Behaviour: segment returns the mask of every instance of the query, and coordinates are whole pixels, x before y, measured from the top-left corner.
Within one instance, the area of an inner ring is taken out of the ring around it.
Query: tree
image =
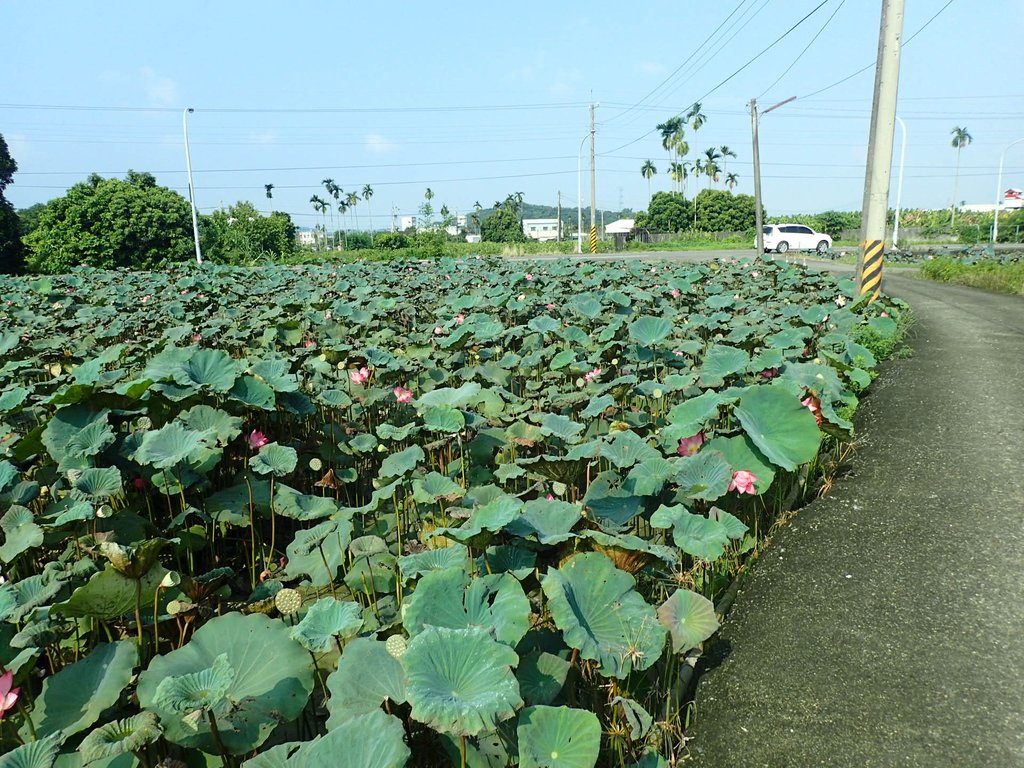
[[[736,195],[724,190],[705,189],[696,196],[695,204],[699,214],[696,226],[697,230],[713,232],[745,231],[755,226],[755,202],[753,197],[748,195]]]
[[[215,262],[233,264],[248,264],[259,258],[276,259],[293,254],[296,250],[295,237],[296,227],[287,213],[275,212],[263,217],[251,202],[240,201],[226,210],[222,209],[202,218],[203,250],[208,259]]]
[[[648,181],[649,193],[649,200],[652,195],[651,190],[651,179],[657,172],[656,168],[649,158],[641,167],[641,175]]]
[[[648,211],[642,212],[636,216],[635,226],[639,229],[647,229],[654,232],[671,233],[682,231],[689,226],[688,204],[682,194],[673,191],[655,193],[651,199]]]
[[[727,146],[723,145],[719,149],[720,156],[723,160],[722,167],[722,173],[728,177],[727,168],[727,158],[736,158],[737,154]]]
[[[16,274],[22,271],[24,264],[24,247],[21,239],[23,232],[21,220],[12,205],[6,198],[4,192],[7,186],[13,182],[13,176],[17,169],[17,164],[10,154],[5,139],[0,134],[0,274]]]
[[[713,182],[719,181],[719,176],[721,169],[717,162],[722,156],[716,147],[710,147],[704,151],[706,160],[703,165],[703,169],[709,180],[709,188]]]
[[[700,102],[695,102],[687,114],[685,119],[690,122],[691,127],[694,131],[698,131],[706,122],[707,119],[705,114],[701,112],[702,106]]]
[[[309,199],[316,213],[320,213],[323,221],[322,229],[326,238],[326,209],[329,207],[327,202],[318,196],[314,195]]]
[[[505,204],[496,207],[493,213],[484,220],[481,225],[481,237],[483,241],[505,243],[519,243],[528,241],[521,223],[513,205]],[[513,196],[509,197],[514,200]]]
[[[952,130],[952,139],[951,146],[957,150],[956,159],[956,167],[954,185],[953,200],[952,204],[950,226],[954,226],[957,205],[958,185],[960,158],[961,150],[967,146],[972,142],[972,137],[968,132],[966,127],[954,127]]]
[[[358,215],[356,212],[356,207],[360,200],[361,199],[358,194],[354,192],[351,192],[346,195],[346,202],[352,211],[355,222],[355,229],[359,230]]]
[[[676,116],[656,126],[662,137],[662,146],[669,154],[670,164],[678,161],[681,156],[685,156],[689,150],[689,145],[684,141],[683,119]]]
[[[730,173],[726,175],[725,183],[731,192],[738,183],[738,177],[736,173]]]
[[[48,203],[36,229],[24,239],[30,251],[27,262],[31,269],[42,272],[63,272],[77,266],[148,269],[191,258],[193,251],[191,209],[185,198],[171,190],[157,185],[152,174],[129,171],[125,179],[105,179],[96,174],[69,189],[67,194]]]
[[[372,209],[370,206],[370,201],[374,193],[371,185],[365,184],[362,191],[362,198],[368,203],[368,214],[370,221],[369,231],[371,248],[373,245],[373,232],[372,213]]]
[[[267,199],[272,199],[273,195],[272,196],[272,191],[274,187],[274,184],[265,184],[264,186]]]

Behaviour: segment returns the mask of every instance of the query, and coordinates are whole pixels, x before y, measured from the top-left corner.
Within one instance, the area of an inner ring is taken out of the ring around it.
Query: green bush
[[[374,247],[381,250],[390,251],[406,248],[408,248],[410,244],[408,236],[400,232],[387,232],[377,235],[374,239]]]

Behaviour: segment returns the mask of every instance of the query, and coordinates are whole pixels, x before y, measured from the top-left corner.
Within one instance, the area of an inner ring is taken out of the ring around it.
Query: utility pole
[[[764,253],[762,198],[759,153],[758,120],[757,104],[756,99],[751,99],[750,104],[752,124],[752,152],[755,211],[756,258],[760,258]]]
[[[560,191],[557,191],[557,242],[561,242],[562,238],[562,227],[561,206],[561,202]]]
[[[904,9],[904,0],[883,0],[875,78],[871,127],[869,137],[862,219],[862,251],[857,280],[858,295],[869,294],[872,302],[880,296],[886,230],[892,155],[893,151]]]
[[[188,180],[188,186],[194,237],[195,255],[198,266],[203,264],[201,251],[197,211],[191,165],[188,135],[188,114],[193,113],[194,108],[186,108],[183,113],[183,128],[186,160]]]
[[[595,137],[596,132],[595,125],[595,104],[591,103],[589,108],[590,116],[590,152],[591,174],[590,185],[591,189],[590,212],[590,253],[597,253],[596,202],[596,160]]]
[[[750,103],[752,124],[752,156],[754,180],[755,215],[756,243],[757,256],[760,257],[764,252],[763,229],[763,212],[759,152],[759,137],[758,130],[760,118],[757,109],[756,99],[751,99]],[[766,114],[796,99],[795,97],[790,97],[767,108],[761,114]]]

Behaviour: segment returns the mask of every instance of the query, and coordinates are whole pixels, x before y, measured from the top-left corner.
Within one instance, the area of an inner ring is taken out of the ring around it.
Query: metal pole
[[[752,124],[752,151],[755,210],[756,254],[758,258],[764,254],[762,198],[759,156],[758,116],[756,99],[751,99],[750,103]]]
[[[580,143],[578,154],[577,177],[577,203],[578,215],[577,238],[577,253],[582,255],[582,197],[581,174],[581,160],[582,148],[588,136],[584,136]]]
[[[996,205],[994,212],[994,219],[992,233],[992,242],[994,246],[997,241],[998,229],[998,217],[1003,200],[1002,179],[1003,168],[1005,157],[1009,149],[1017,144],[1024,143],[1024,138],[1013,141],[1004,148],[1000,158],[999,169],[997,180]]]
[[[195,247],[196,260],[198,265],[203,265],[201,250],[199,232],[197,213],[191,165],[188,135],[188,114],[194,112],[194,108],[186,108],[183,113],[183,126],[188,182],[189,195]]]
[[[901,147],[898,185],[893,234],[893,244],[894,248],[898,247],[899,239],[899,229],[901,210],[901,203],[904,174],[904,165],[907,137],[907,129],[905,123],[899,116],[895,116],[896,121],[898,122],[901,128]]]
[[[900,64],[901,41],[904,13],[904,0],[883,0],[872,114],[872,121],[869,139],[863,214],[862,254],[858,271],[857,294],[870,294],[871,302],[880,296],[888,203]]]
[[[591,168],[590,191],[590,253],[597,253],[596,205],[596,161],[595,138],[596,133],[595,124],[595,109],[596,105],[592,103],[589,108],[590,114],[590,164]]]

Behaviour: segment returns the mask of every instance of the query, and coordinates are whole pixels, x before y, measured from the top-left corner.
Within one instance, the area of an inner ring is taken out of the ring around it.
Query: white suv
[[[829,235],[817,232],[808,226],[796,224],[763,225],[763,236],[764,248],[766,252],[773,251],[784,253],[790,250],[813,250],[820,254],[826,253],[832,247],[832,239]]]

